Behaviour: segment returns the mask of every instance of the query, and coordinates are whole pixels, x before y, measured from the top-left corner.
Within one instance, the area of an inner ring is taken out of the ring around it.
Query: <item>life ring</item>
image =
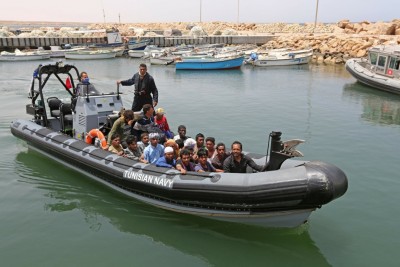
[[[104,149],[108,148],[107,147],[107,142],[103,133],[98,129],[93,129],[86,135],[86,139],[85,140],[87,144],[92,144],[92,142],[94,138],[98,138],[100,141],[101,147]]]

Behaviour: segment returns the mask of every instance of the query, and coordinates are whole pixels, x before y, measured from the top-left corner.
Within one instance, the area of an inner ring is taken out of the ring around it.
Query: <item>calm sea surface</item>
[[[191,137],[200,132],[229,144],[238,138],[244,145],[244,150],[265,153],[267,148],[267,136],[272,131],[283,131],[283,139],[302,138],[307,142],[298,148],[304,153],[306,160],[320,160],[335,164],[345,171],[349,180],[349,189],[344,196],[314,212],[307,224],[295,229],[268,229],[214,221],[170,212],[152,207],[122,195],[28,148],[25,142],[12,136],[9,129],[10,122],[18,118],[30,118],[25,113],[25,106],[28,102],[27,93],[33,71],[39,62],[0,63],[0,145],[3,149],[0,158],[0,266],[291,266],[400,266],[400,193],[399,141],[400,133],[400,97],[368,88],[358,83],[340,66],[317,65],[260,69],[245,66],[235,71],[176,72],[173,66],[149,66],[149,71],[154,77],[160,93],[159,106],[166,110],[169,123],[175,131],[179,124],[185,124]],[[121,58],[113,60],[74,62],[80,71],[88,71],[92,83],[104,91],[116,90],[115,80],[129,78],[138,68],[139,60]],[[130,107],[132,99],[132,87],[123,87],[125,106]]]

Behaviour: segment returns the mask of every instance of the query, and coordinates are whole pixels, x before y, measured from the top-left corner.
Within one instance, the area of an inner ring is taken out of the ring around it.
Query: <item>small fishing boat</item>
[[[40,51],[42,50],[35,51],[23,52],[18,49],[15,49],[14,53],[3,51],[0,54],[0,61],[22,61],[41,60],[50,59],[51,53],[46,51]]]
[[[244,58],[243,56],[229,57],[218,58],[206,56],[207,57],[195,58],[190,58],[182,59],[182,61],[176,61],[175,66],[177,70],[217,70],[232,69],[236,69],[240,68],[243,63]]]
[[[265,53],[258,54],[254,52],[250,56],[245,62],[247,64],[251,64],[254,66],[262,67],[275,66],[284,66],[293,65],[308,64],[312,57],[313,53],[312,49],[299,50],[281,49],[273,49],[275,50],[270,50]]]
[[[169,49],[160,49],[162,50],[157,49],[153,49],[148,52],[149,56],[148,57],[151,65],[174,65],[176,60],[181,60],[181,57],[176,55],[171,54]]]
[[[145,56],[145,50],[128,50],[128,53],[129,57],[136,58],[141,58]]]
[[[147,39],[143,40],[130,40],[127,45],[129,50],[144,50],[151,42],[151,40],[150,39]]]
[[[170,55],[172,56],[163,56],[151,57],[149,58],[151,66],[152,65],[175,65],[176,61],[177,60],[181,60],[181,57],[177,56]]]
[[[68,44],[67,44],[62,47],[60,46],[50,46],[51,56],[49,57],[54,58],[64,58],[65,56],[65,52],[71,52],[81,50],[85,50],[88,48],[83,46],[74,47]]]
[[[368,50],[368,58],[353,58],[346,61],[346,70],[361,83],[380,90],[392,93],[400,94],[400,45],[382,45],[373,47]]]
[[[79,50],[75,51],[65,52],[65,58],[68,59],[91,60],[94,59],[108,59],[115,58],[117,53],[116,51],[112,50]]]
[[[124,47],[116,47],[111,50],[114,52],[116,52],[116,57],[120,57],[123,56],[126,50]]]
[[[58,62],[53,64],[41,65],[35,70],[30,89],[30,103],[26,105],[26,111],[33,119],[18,119],[11,123],[10,127],[13,135],[27,142],[29,147],[107,186],[127,195],[154,206],[176,212],[220,220],[269,227],[295,227],[304,223],[313,211],[343,195],[347,189],[347,177],[338,167],[331,164],[318,161],[293,160],[295,156],[303,156],[295,147],[304,141],[297,139],[281,142],[281,132],[271,132],[270,137],[270,147],[269,156],[252,153],[244,153],[260,165],[268,162],[267,171],[262,172],[232,173],[188,172],[184,175],[174,169],[158,167],[129,159],[101,149],[107,145],[104,136],[109,125],[109,117],[122,108],[122,100],[118,86],[116,92],[81,95],[76,96],[63,81],[69,77],[73,89],[75,81],[79,76],[79,70],[74,66]],[[72,101],[68,103],[56,97],[57,89],[65,93],[65,89],[71,95]],[[62,83],[56,87],[53,82],[47,83],[50,79]]]

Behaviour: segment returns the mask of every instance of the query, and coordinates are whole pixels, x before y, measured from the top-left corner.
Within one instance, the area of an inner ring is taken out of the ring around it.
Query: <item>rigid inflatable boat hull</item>
[[[41,126],[32,121],[18,120],[11,124],[11,131],[17,137],[27,141],[29,146],[51,158],[80,172],[120,192],[152,205],[177,212],[221,220],[270,227],[295,227],[305,222],[312,211],[344,194],[347,189],[347,180],[345,174],[335,166],[319,162],[309,162],[299,161],[297,168],[294,160],[287,160],[281,170],[257,173],[234,174],[228,173],[189,173],[183,176],[176,170],[156,167],[153,165],[136,162],[113,154],[66,135]],[[265,157],[253,158],[258,162],[265,161]]]

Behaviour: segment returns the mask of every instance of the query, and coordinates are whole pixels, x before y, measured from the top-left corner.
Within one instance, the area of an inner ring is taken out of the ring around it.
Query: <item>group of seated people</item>
[[[121,156],[125,157],[145,163],[153,164],[159,167],[173,168],[178,170],[185,175],[187,171],[198,172],[217,172],[246,173],[248,166],[257,171],[266,171],[267,165],[258,165],[249,157],[242,153],[242,144],[238,141],[233,142],[231,146],[231,152],[227,152],[224,142],[216,144],[214,137],[205,137],[202,133],[198,133],[194,139],[186,136],[186,128],[183,124],[178,127],[178,134],[175,135],[171,132],[163,108],[158,108],[155,112],[151,105],[143,105],[143,117],[135,122],[133,110],[124,110],[120,118],[115,121],[111,130],[108,136],[108,150]]]

